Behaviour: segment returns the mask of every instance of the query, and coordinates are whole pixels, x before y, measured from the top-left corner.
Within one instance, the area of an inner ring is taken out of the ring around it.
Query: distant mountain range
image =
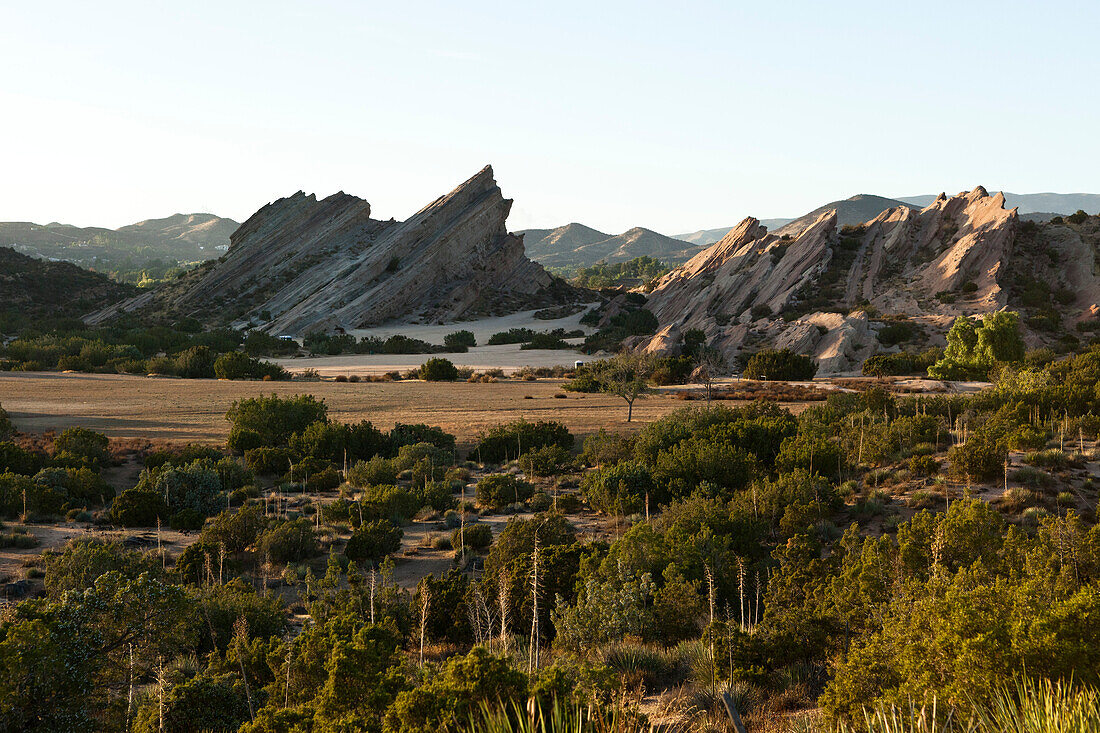
[[[153,261],[196,262],[220,257],[228,248],[230,235],[238,228],[239,222],[205,213],[175,215],[159,219],[151,219],[114,229],[95,227],[79,227],[57,223],[43,225],[27,222],[0,222],[0,247],[10,247],[25,254],[52,260],[62,260],[101,270],[123,267],[139,267]]]
[[[679,264],[686,261],[698,251],[696,246],[686,246],[683,241],[640,227],[636,227],[617,235],[610,235],[577,223],[573,223],[554,229],[533,229],[516,232],[524,236],[524,246],[528,257],[546,267],[559,268],[589,267],[601,261],[609,263],[623,262],[642,256],[648,256],[670,264]]]

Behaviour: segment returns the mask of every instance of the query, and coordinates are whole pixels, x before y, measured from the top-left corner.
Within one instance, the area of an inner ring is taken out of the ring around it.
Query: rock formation
[[[718,242],[658,281],[646,307],[656,315],[663,333],[641,347],[662,351],[671,325],[680,330],[701,329],[709,342],[731,357],[766,346],[785,347],[816,357],[822,373],[854,370],[864,358],[884,349],[874,335],[885,325],[870,316],[909,321],[934,344],[956,316],[981,314],[1021,304],[1018,295],[1038,281],[1049,302],[1052,292],[1076,299],[1065,319],[1082,319],[1100,296],[1100,284],[1093,270],[1096,237],[1079,228],[1020,222],[1015,209],[1004,209],[1004,198],[979,187],[952,197],[941,195],[921,210],[902,205],[887,209],[859,226],[839,226],[835,209],[819,211],[771,234],[754,218],[745,219]],[[1032,332],[1027,335],[1034,344],[1046,336]]]
[[[144,300],[136,300],[89,316],[89,323],[104,322],[121,310],[160,311],[179,316],[194,316],[207,323],[221,322],[262,328],[272,333],[301,335],[311,331],[360,328],[400,318],[441,322],[572,302],[579,293],[524,256],[523,238],[508,233],[505,224],[512,202],[503,197],[488,166],[447,195],[437,199],[404,222],[373,220],[368,202],[341,192],[321,200],[300,192],[264,206],[234,232],[228,252],[217,263],[209,263]]]

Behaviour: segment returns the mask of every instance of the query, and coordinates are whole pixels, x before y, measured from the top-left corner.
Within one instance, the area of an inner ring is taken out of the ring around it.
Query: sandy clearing
[[[403,335],[436,344],[442,344],[445,335],[460,330],[471,330],[479,344],[484,344],[491,335],[514,328],[528,328],[538,331],[543,331],[561,328],[566,330],[581,329],[589,334],[593,329],[580,325],[580,320],[586,311],[599,303],[591,303],[584,306],[585,310],[564,318],[551,320],[542,320],[534,318],[535,309],[502,316],[443,324],[400,322],[393,322],[370,328],[351,330],[349,333],[357,337],[370,337],[387,338],[394,335]]]
[[[506,381],[491,384],[403,382],[382,383],[292,382],[240,382],[151,378],[138,376],[65,373],[0,373],[0,402],[20,431],[39,432],[79,425],[103,432],[112,437],[178,441],[222,442],[230,427],[224,416],[234,400],[266,394],[312,394],[328,403],[331,417],[341,421],[369,420],[385,430],[397,422],[424,422],[440,426],[458,436],[460,443],[468,446],[488,427],[519,418],[560,420],[581,437],[603,428],[615,430],[634,429],[685,404],[666,393],[636,402],[633,424],[625,423],[625,403],[607,395],[562,393],[562,380]],[[566,398],[553,398],[561,392]]]

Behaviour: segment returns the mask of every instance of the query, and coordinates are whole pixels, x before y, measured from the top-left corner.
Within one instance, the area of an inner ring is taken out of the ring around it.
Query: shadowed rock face
[[[364,327],[403,317],[439,322],[557,304],[575,299],[577,292],[525,257],[522,237],[507,233],[506,224],[512,201],[504,198],[488,167],[403,222],[373,220],[368,202],[340,192],[322,200],[300,192],[262,207],[232,235],[229,251],[220,262],[158,292],[152,307],[162,307],[173,313],[244,325],[263,314],[271,319],[262,326],[272,333],[300,335],[314,330]],[[93,323],[109,319],[118,312],[103,311],[86,319]],[[149,303],[130,303],[123,307],[149,308]]]
[[[823,373],[849,370],[880,349],[874,334],[876,327],[857,306],[869,304],[883,314],[903,314],[940,336],[956,315],[977,315],[1012,306],[1008,284],[1021,273],[1041,279],[1052,288],[1068,287],[1081,294],[1070,317],[1084,316],[1100,291],[1100,285],[1092,274],[1093,248],[1076,232],[1063,227],[1039,230],[1044,248],[1080,260],[1043,271],[1024,246],[1017,247],[1020,224],[1015,209],[1005,210],[1003,196],[978,188],[949,198],[942,195],[922,210],[901,206],[888,209],[859,227],[838,228],[835,210],[822,212],[808,225],[784,236],[767,232],[756,219],[746,219],[718,242],[658,281],[646,307],[656,315],[662,330],[674,325],[680,332],[698,327],[730,359],[748,345],[784,347],[815,356]],[[642,347],[661,350],[656,339]],[[776,318],[785,309],[792,321]],[[958,294],[953,298],[936,297],[944,293]]]

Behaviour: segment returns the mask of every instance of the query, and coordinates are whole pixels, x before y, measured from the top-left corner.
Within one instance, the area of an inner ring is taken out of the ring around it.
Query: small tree
[[[696,367],[693,373],[693,378],[704,385],[706,398],[708,402],[712,399],[714,380],[728,372],[728,365],[721,352],[717,349],[701,345],[697,350],[694,357]]]
[[[786,348],[781,350],[765,349],[755,354],[748,360],[744,372],[745,376],[751,379],[776,380],[811,380],[815,375],[819,366],[808,356],[796,353]]]
[[[596,391],[614,395],[624,399],[628,407],[627,423],[631,421],[634,401],[654,391],[648,382],[657,365],[653,355],[628,352],[624,352],[610,358],[598,361],[586,366],[571,383],[566,384],[563,388],[573,391]]]

